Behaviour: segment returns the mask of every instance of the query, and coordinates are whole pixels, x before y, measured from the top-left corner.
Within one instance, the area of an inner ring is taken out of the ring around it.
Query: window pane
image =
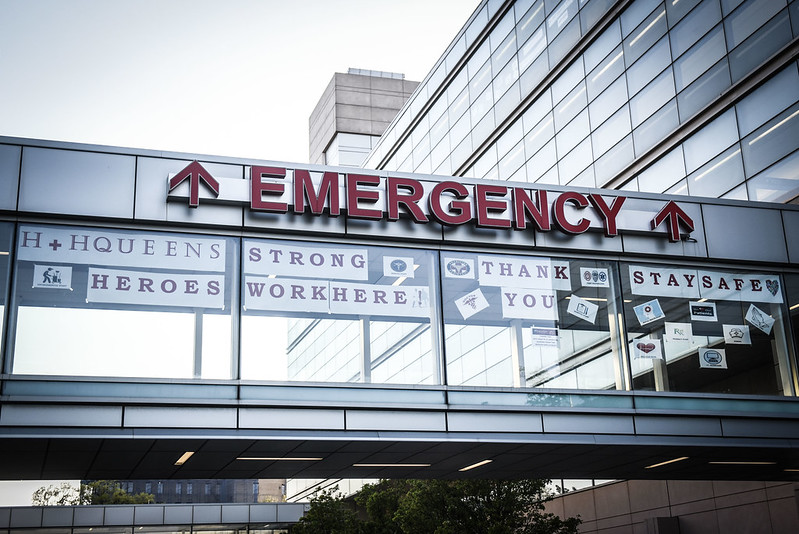
[[[590,165],[593,160],[591,146],[590,138],[587,138],[569,153],[565,156],[560,156],[558,165],[561,182],[564,185],[568,183],[575,177]]]
[[[682,90],[714,64],[726,54],[723,32],[721,25],[719,25],[698,43],[688,52],[677,60],[674,67],[675,81],[676,87],[678,92]]]
[[[442,252],[443,293],[448,382],[452,385],[485,385],[494,386],[616,390],[624,388],[619,382],[619,352],[615,342],[615,324],[616,310],[614,273],[611,264],[589,260],[565,260],[537,257],[488,255]],[[583,281],[583,275],[588,275],[588,282]]]
[[[603,187],[612,178],[628,164],[633,160],[634,156],[632,139],[632,135],[629,135],[605,154],[595,161],[594,165],[596,182],[596,187]]]
[[[753,70],[767,58],[776,52],[791,40],[792,36],[790,22],[787,11],[785,10],[729,54],[730,64],[733,81],[737,81]]]
[[[771,273],[750,273],[738,270],[720,271],[675,268],[656,265],[622,264],[622,287],[625,300],[625,316],[634,389],[645,390],[737,394],[791,395],[791,383],[784,319],[788,314],[781,294],[783,285],[779,275]]]
[[[745,138],[742,143],[744,162],[747,176],[751,176],[774,163],[779,159],[799,148],[799,106],[795,105]]]
[[[673,55],[676,58],[680,56],[708,31],[721,20],[721,15],[718,2],[714,1],[703,2],[675,27],[670,31],[670,37]]]
[[[618,21],[614,21],[589,47],[584,54],[585,67],[587,71],[591,71],[616,48],[621,44],[620,26]]]
[[[653,115],[643,124],[634,130],[634,143],[636,155],[640,155],[653,146],[669,132],[673,130],[678,124],[678,117],[676,101],[672,101]]]
[[[594,100],[598,95],[624,72],[624,64],[622,47],[618,47],[592,72],[587,76],[586,81],[589,99]]]
[[[595,129],[592,135],[592,140],[594,149],[594,153],[597,157],[603,154],[620,140],[631,132],[631,127],[629,113],[626,105],[598,128]]]
[[[681,121],[684,121],[691,117],[698,112],[724,92],[724,90],[730,86],[731,82],[727,58],[724,58],[700,77],[678,95],[678,102]]]
[[[0,223],[0,354],[2,354],[4,348],[2,343],[6,336],[4,335],[5,323],[5,315],[8,292],[9,275],[10,271],[9,267],[11,252],[12,235],[14,228],[12,223]]]
[[[573,120],[556,135],[556,140],[558,153],[562,155],[566,154],[571,151],[574,147],[589,135],[590,131],[587,109],[585,110]]]
[[[728,48],[731,50],[743,42],[748,37],[786,6],[785,0],[771,0],[764,2],[757,0],[750,0],[725,19],[725,27],[728,44]]]
[[[686,169],[689,173],[705,163],[738,140],[734,110],[728,110],[689,138],[683,144],[685,153]]]
[[[641,192],[662,193],[672,186],[686,175],[683,156],[682,146],[678,146],[638,175],[639,188]]]
[[[737,185],[744,181],[743,165],[739,146],[737,144],[698,169],[692,174],[688,176],[688,187],[691,195],[717,198]]]
[[[799,82],[796,64],[792,63],[753,92],[736,105],[741,135],[746,135],[780,112],[799,100],[799,93],[797,89]]]
[[[786,203],[799,196],[799,152],[795,152],[783,160],[764,171],[747,182],[747,186],[750,199],[760,201]]]
[[[434,337],[436,291],[434,254],[429,251],[246,239],[244,243],[241,342],[242,378],[264,380],[425,384],[440,383]]]
[[[671,69],[668,69],[651,83],[637,95],[630,100],[630,104],[631,116],[634,126],[637,126],[661,107],[673,97],[675,93],[673,77]]]
[[[601,124],[627,102],[627,90],[625,78],[621,76],[597,98],[589,105],[589,109],[591,124],[596,127]]]
[[[645,20],[625,39],[624,44],[625,59],[629,65],[640,57],[656,42],[665,35],[667,30],[666,17],[666,12],[663,7],[659,7]]]
[[[189,378],[231,378],[232,321],[230,316],[238,252],[236,241],[219,237],[135,232],[91,228],[25,225],[20,227],[17,244],[15,296],[15,351],[12,373],[87,376]]]
[[[628,69],[627,74],[628,85],[630,94],[633,95],[637,93],[666,68],[671,64],[671,57],[668,42],[668,37],[664,37],[633,65]]]

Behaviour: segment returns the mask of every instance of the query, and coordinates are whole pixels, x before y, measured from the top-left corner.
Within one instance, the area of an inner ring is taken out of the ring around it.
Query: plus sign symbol
[[[47,244],[52,248],[53,251],[57,251],[62,245],[57,239],[54,239],[51,243]]]

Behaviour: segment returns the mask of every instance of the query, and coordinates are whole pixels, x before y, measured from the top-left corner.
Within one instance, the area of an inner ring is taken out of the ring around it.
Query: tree
[[[338,492],[338,487],[318,493],[311,499],[311,507],[292,530],[292,534],[348,534],[358,532],[359,528],[357,515],[350,505],[344,502],[343,495]]]
[[[312,499],[310,509],[298,525],[300,533],[347,532],[366,534],[394,534],[423,532],[438,534],[504,534],[508,533],[535,534],[575,534],[580,523],[578,518],[563,519],[544,511],[544,504],[549,497],[544,480],[499,481],[495,480],[383,480],[377,484],[365,486],[353,500],[346,500],[330,491]]]
[[[52,485],[38,488],[32,495],[32,504],[36,506],[54,506],[120,504],[145,504],[154,502],[154,496],[148,493],[130,494],[123,490],[117,481],[99,480],[86,483],[81,482],[79,488],[65,482],[58,485]]]

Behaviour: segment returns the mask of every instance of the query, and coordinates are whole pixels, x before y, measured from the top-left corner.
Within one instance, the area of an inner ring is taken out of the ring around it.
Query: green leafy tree
[[[81,504],[103,505],[110,504],[143,504],[154,503],[156,498],[151,494],[142,492],[137,494],[129,494],[123,489],[118,482],[110,480],[98,480],[85,484],[81,484]]]
[[[576,518],[562,519],[545,511],[544,504],[549,497],[544,480],[499,481],[495,480],[383,480],[377,484],[365,486],[352,503],[331,492],[312,499],[310,510],[300,523],[300,533],[344,532],[363,534],[394,534],[423,532],[437,534],[576,534],[580,520]],[[359,514],[353,509],[356,504]]]
[[[351,505],[345,502],[337,487],[317,493],[311,500],[311,506],[308,511],[292,529],[292,534],[347,534],[359,532],[359,522],[356,514]]]
[[[32,494],[32,504],[36,506],[57,506],[117,504],[145,504],[154,502],[154,496],[148,493],[130,494],[123,490],[118,482],[107,480],[100,480],[87,483],[81,483],[79,488],[67,483],[40,487]]]

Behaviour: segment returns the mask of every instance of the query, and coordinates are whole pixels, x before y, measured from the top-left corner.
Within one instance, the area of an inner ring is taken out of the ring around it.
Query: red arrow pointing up
[[[189,178],[189,206],[195,208],[199,206],[199,201],[200,181],[204,182],[207,187],[215,196],[219,196],[219,183],[202,166],[199,162],[195,160],[169,180],[169,191],[171,191],[185,180]]]
[[[660,224],[667,220],[669,221],[669,241],[676,242],[680,240],[680,221],[686,227],[689,233],[694,230],[694,221],[673,201],[669,201],[652,220],[652,230],[656,229]]]

